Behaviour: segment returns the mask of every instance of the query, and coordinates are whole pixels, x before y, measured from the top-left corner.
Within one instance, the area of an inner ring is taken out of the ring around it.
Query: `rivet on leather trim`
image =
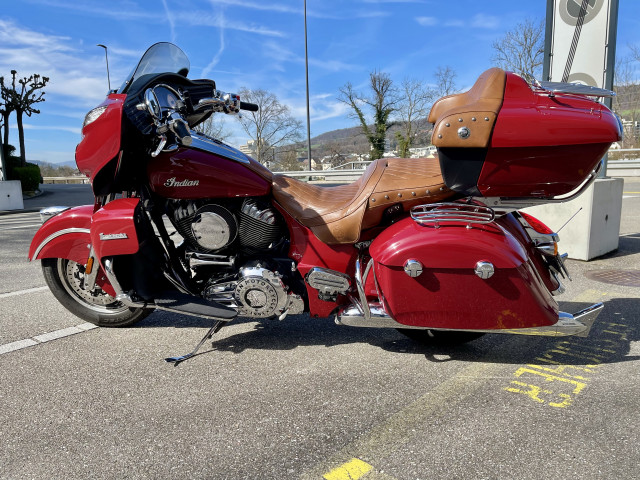
[[[475,121],[477,120],[476,117],[471,117],[473,118],[470,120]]]
[[[485,117],[484,119],[485,121],[489,121],[489,117]]]
[[[450,127],[450,123],[446,123],[445,125],[446,127]]]
[[[412,196],[416,196],[416,193],[415,192],[411,192]]]
[[[439,133],[438,138],[442,138],[442,134],[440,134]]]
[[[376,201],[375,197],[374,199],[373,197],[371,200],[372,203]]]
[[[430,194],[430,190],[426,190],[426,194],[429,195]]]
[[[463,118],[459,118],[458,120],[459,122],[463,122]]]
[[[385,195],[385,199],[389,200],[387,199],[391,198],[387,195]]]
[[[398,197],[402,197],[402,193],[398,193],[397,195]]]

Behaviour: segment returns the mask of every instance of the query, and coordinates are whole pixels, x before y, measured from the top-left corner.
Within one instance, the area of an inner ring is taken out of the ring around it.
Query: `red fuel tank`
[[[245,156],[246,162],[242,162],[208,152],[186,147],[182,147],[174,152],[165,152],[149,162],[148,167],[149,180],[152,190],[163,197],[177,199],[220,198],[258,196],[268,195],[271,190],[271,172],[257,161]]]

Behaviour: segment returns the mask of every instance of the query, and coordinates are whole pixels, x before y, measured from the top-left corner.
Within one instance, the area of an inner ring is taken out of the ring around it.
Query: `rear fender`
[[[47,258],[61,258],[71,260],[84,265],[88,258],[91,241],[90,232],[91,218],[93,214],[93,205],[85,205],[69,209],[47,220],[36,233],[31,243],[28,257],[30,261]]]

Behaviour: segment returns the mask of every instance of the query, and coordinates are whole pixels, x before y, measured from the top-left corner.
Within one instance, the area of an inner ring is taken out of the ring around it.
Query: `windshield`
[[[175,73],[180,74],[186,77],[190,68],[190,63],[186,55],[180,48],[173,44],[166,42],[160,42],[151,46],[144,54],[137,65],[119,89],[117,93],[125,93],[129,86],[137,79],[141,76],[146,74],[169,73]]]

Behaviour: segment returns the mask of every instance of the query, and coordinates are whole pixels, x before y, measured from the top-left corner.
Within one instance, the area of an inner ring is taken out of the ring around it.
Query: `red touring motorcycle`
[[[196,126],[215,113],[238,114],[240,110],[258,110],[235,95],[218,91],[213,80],[188,80],[189,62],[183,51],[169,42],[152,46],[120,89],[86,115],[76,155],[78,169],[90,178],[96,203],[67,209],[58,206],[42,213],[50,216],[34,237],[28,258],[41,260],[45,278],[55,297],[76,316],[100,326],[128,326],[158,309],[212,319],[213,325],[199,346],[234,317],[280,318],[309,311],[312,317],[335,316],[336,324],[361,327],[396,328],[414,338],[467,341],[486,333],[541,335],[586,335],[603,306],[599,303],[575,314],[560,312],[553,296],[564,291],[559,277],[569,276],[557,247],[558,235],[519,208],[570,199],[580,194],[597,176],[603,154],[621,135],[621,124],[610,110],[590,98],[611,95],[609,91],[571,84],[529,82],[517,75],[494,68],[483,73],[469,91],[438,99],[429,115],[438,158],[374,160],[355,183],[331,187],[315,186],[271,171],[231,146],[198,132]],[[166,360],[177,364],[194,353]],[[174,229],[181,241],[169,237]]]

